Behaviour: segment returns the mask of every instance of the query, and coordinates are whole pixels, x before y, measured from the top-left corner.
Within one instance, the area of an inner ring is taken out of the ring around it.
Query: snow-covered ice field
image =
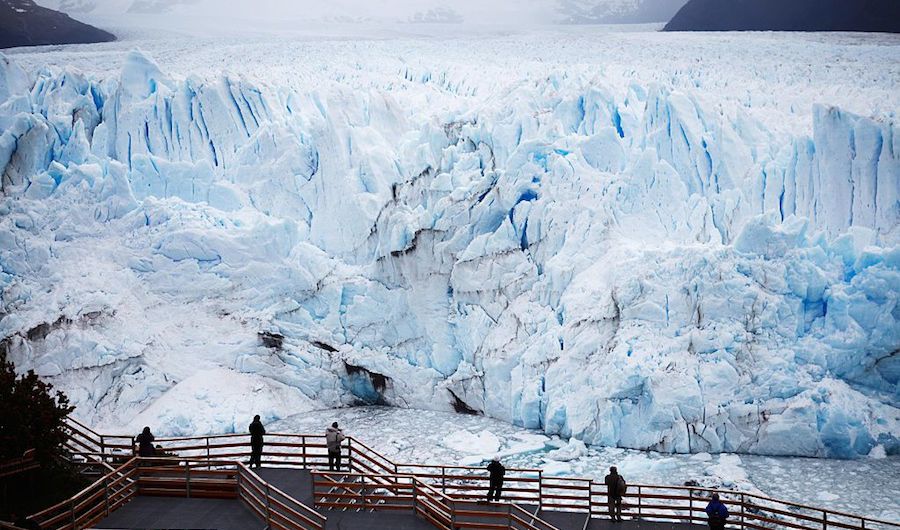
[[[824,471],[857,465],[880,477],[893,470],[900,450],[900,137],[898,133],[900,38],[880,34],[670,34],[585,27],[490,31],[407,25],[359,36],[352,26],[321,27],[314,32],[212,38],[131,30],[117,43],[7,50],[0,60],[0,338],[16,365],[48,377],[71,396],[81,418],[106,431],[152,425],[159,435],[241,431],[254,412],[270,421],[313,410],[368,403],[437,411],[470,410],[494,419],[459,420],[529,429],[605,447],[700,455],[677,457],[601,448],[567,466],[580,474],[620,456],[651,479],[732,466],[738,457],[703,455],[721,453],[862,459],[849,464],[814,461]],[[896,480],[878,479],[867,497],[843,495],[839,482],[821,484],[817,499],[794,479],[809,460],[777,460],[785,473],[766,477],[766,457],[740,457],[740,465],[756,488],[862,510],[863,498],[899,497]]]

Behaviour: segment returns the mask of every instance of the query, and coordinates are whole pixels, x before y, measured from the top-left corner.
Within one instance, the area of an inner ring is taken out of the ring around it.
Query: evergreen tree
[[[31,370],[23,375],[17,374],[13,363],[8,361],[6,352],[0,343],[0,461],[22,457],[25,450],[34,449],[39,468],[0,478],[0,520],[11,520],[24,521],[23,517],[68,498],[86,485],[85,478],[81,476],[64,460],[58,457],[65,442],[65,418],[74,408],[62,392],[54,391],[52,385],[43,381]]]
[[[54,392],[52,385],[43,381],[32,371],[20,376],[16,372],[13,363],[7,360],[6,352],[0,350],[0,421],[0,459],[7,459],[19,457],[28,449],[35,449],[38,460],[44,465],[50,464],[66,440],[64,425],[65,418],[74,408],[64,394],[59,391]]]

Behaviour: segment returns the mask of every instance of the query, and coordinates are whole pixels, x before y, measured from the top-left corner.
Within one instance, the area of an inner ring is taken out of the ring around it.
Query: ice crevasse
[[[153,423],[161,433],[242,430],[252,409],[271,419],[316,407],[370,403],[467,411],[595,444],[676,452],[731,452],[842,457],[900,453],[900,136],[892,119],[860,117],[833,107],[816,106],[808,134],[789,137],[769,130],[738,108],[709,109],[689,91],[635,84],[622,94],[596,81],[553,78],[509,85],[499,98],[473,99],[397,75],[391,86],[359,88],[334,82],[300,91],[224,75],[214,80],[169,78],[146,54],[130,52],[119,75],[96,78],[71,69],[45,69],[32,75],[0,55],[0,269],[2,346],[21,369],[34,369],[71,395],[81,415],[96,425],[133,426]]]

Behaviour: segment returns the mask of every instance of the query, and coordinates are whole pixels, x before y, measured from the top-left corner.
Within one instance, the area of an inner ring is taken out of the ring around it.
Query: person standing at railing
[[[141,457],[153,457],[155,454],[155,449],[153,443],[155,439],[154,435],[152,434],[149,426],[145,426],[142,432],[135,439],[138,443],[138,455]]]
[[[326,442],[328,454],[328,460],[329,470],[334,471],[341,471],[341,444],[346,438],[336,421],[331,426],[326,429]]]
[[[249,466],[253,467],[255,463],[257,468],[261,468],[261,458],[264,442],[265,429],[260,420],[260,416],[255,414],[253,421],[249,426],[249,432],[251,436],[251,456]]]
[[[502,491],[505,473],[505,468],[500,461],[499,456],[495,456],[489,464],[488,463],[487,469],[490,475],[489,482],[490,483],[487,497],[487,501],[491,502],[492,500],[499,501]]]
[[[726,506],[721,502],[718,494],[714,493],[711,498],[711,500],[705,510],[708,516],[708,522],[710,530],[724,530],[726,522],[729,516],[729,513]]]
[[[627,485],[623,477],[619,475],[615,466],[611,466],[609,474],[605,478],[605,483],[607,487],[607,494],[608,506],[610,518],[614,521],[622,521],[622,500],[627,490]]]

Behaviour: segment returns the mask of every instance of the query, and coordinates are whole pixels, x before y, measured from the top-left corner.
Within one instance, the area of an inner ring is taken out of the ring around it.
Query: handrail
[[[75,530],[92,526],[131,498],[136,492],[136,481],[127,482],[136,468],[137,458],[132,458],[120,467],[105,475],[70,498],[65,500],[28,517],[32,521],[45,528],[64,530]]]
[[[739,520],[739,529],[761,528],[755,522],[793,525],[792,520],[822,523],[814,527],[799,525],[799,529],[824,530],[828,527],[866,530],[878,527],[900,529],[900,523],[780,500],[749,492],[737,492],[692,486],[631,484],[626,499],[631,514],[641,519],[680,520],[688,522],[701,522],[705,520],[705,499],[696,494],[720,493],[732,509],[733,520]],[[482,467],[397,463],[352,436],[342,449],[350,470],[383,477],[413,477],[455,500],[474,499],[486,493],[488,477]],[[505,498],[513,501],[538,504],[539,509],[587,512],[592,517],[605,514],[606,486],[590,478],[570,477],[544,477],[541,469],[521,468],[507,468]],[[267,463],[276,465],[321,468],[328,462],[322,434],[270,433],[266,435]],[[164,450],[191,453],[193,457],[204,457],[208,460],[231,460],[249,457],[248,434],[226,434],[220,435],[162,438],[155,440]],[[96,435],[114,439],[131,439],[127,436]],[[104,453],[106,459],[114,453]],[[108,445],[106,449],[122,446]]]
[[[274,505],[276,509],[283,504],[276,501],[273,502],[272,492],[289,501],[294,506],[284,508],[292,515],[297,515],[301,520],[302,524],[301,529],[320,530],[325,528],[326,517],[264,480],[256,473],[241,462],[236,463],[242,477],[250,477],[265,486],[265,494],[266,508],[268,512],[266,519],[271,523],[271,510]],[[252,495],[245,481],[239,481],[240,493]],[[242,500],[251,504],[245,497],[241,495]]]
[[[505,509],[498,511],[487,507],[481,502],[457,498],[444,494],[432,485],[413,475],[313,471],[314,498],[316,506],[326,508],[384,510],[408,509],[421,516],[439,528],[449,530],[456,528],[478,528],[485,520],[493,521],[489,525],[505,524],[505,528],[515,528],[521,530],[559,530],[558,528],[535,515],[512,503],[493,503],[492,507],[501,506]],[[463,520],[470,517],[477,520]],[[328,488],[323,492],[320,487]]]
[[[37,458],[35,449],[29,449],[24,451],[22,456],[5,460],[0,462],[0,478],[3,478],[20,474],[40,467],[40,463]]]
[[[255,480],[262,485],[262,498],[265,511],[263,518],[270,522],[270,527],[285,530],[324,530],[326,518],[264,480],[240,462],[198,459],[132,457],[129,461],[110,472],[69,498],[27,518],[44,528],[54,530],[78,530],[92,526],[145,490],[155,495],[176,496],[203,496],[239,498],[256,511],[247,497],[251,496],[246,478]],[[223,467],[233,468],[238,472],[216,469]],[[204,472],[198,468],[210,468]]]

